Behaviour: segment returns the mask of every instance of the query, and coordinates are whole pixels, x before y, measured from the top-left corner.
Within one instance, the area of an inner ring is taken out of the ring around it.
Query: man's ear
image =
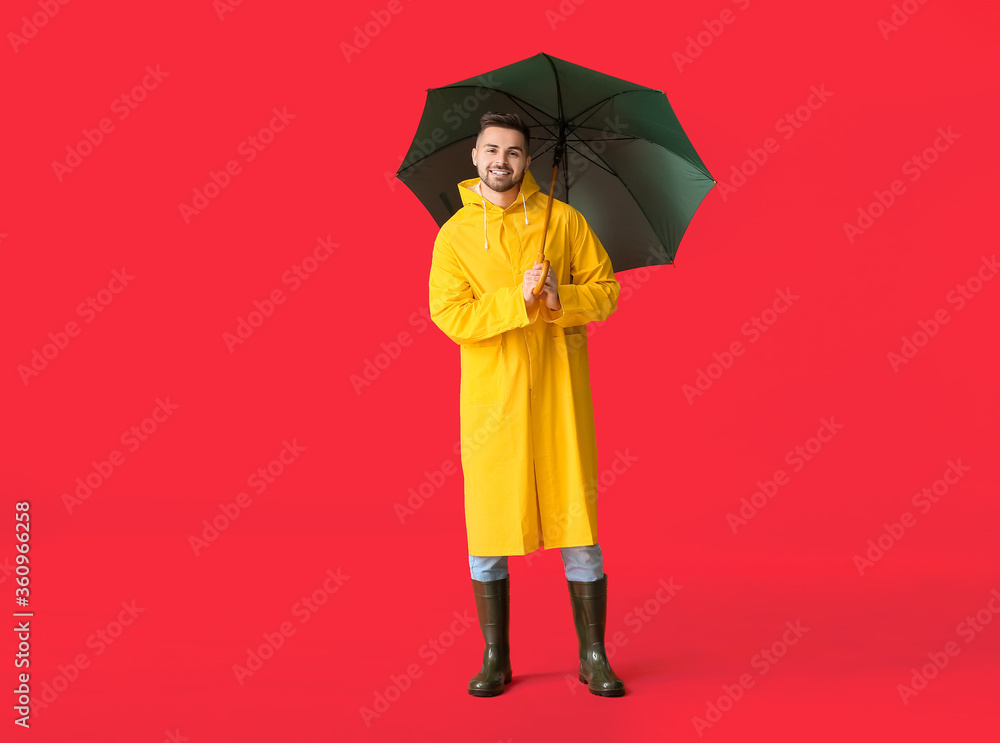
[[[472,150],[472,159],[473,165],[477,167],[478,166],[477,161],[477,149],[475,146]]]
[[[525,167],[526,171],[528,167],[530,167],[531,160],[531,156],[529,154],[526,159],[526,163]]]

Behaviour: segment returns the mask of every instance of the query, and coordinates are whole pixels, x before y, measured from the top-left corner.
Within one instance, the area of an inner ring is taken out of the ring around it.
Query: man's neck
[[[506,209],[518,198],[520,191],[520,184],[515,188],[505,192],[499,193],[493,191],[487,187],[483,188],[484,184],[481,179],[472,189],[479,195],[502,209]]]

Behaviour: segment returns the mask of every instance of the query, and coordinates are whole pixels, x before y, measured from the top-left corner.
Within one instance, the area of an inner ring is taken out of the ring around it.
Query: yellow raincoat
[[[459,182],[463,207],[442,226],[434,244],[429,283],[429,312],[434,323],[461,348],[460,429],[469,555],[522,555],[538,549],[590,545],[598,541],[596,510],[598,471],[595,428],[590,386],[586,322],[605,320],[615,311],[620,290],[609,256],[579,211],[564,202],[554,199],[549,221],[546,254],[557,280],[561,311],[551,312],[539,298],[528,313],[522,291],[523,274],[536,263],[548,198],[526,169],[517,200],[504,210],[472,191],[479,177]]]

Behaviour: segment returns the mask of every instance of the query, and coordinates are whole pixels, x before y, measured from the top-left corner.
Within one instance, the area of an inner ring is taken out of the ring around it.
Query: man
[[[429,279],[430,315],[437,326],[461,347],[461,458],[465,483],[465,511],[474,597],[485,644],[482,668],[469,682],[468,692],[475,696],[497,696],[511,680],[509,637],[509,574],[506,556],[526,554],[544,547],[561,549],[579,645],[579,677],[594,695],[623,696],[625,686],[608,664],[604,643],[607,590],[596,520],[597,456],[585,323],[605,320],[615,311],[620,290],[608,254],[577,209],[553,199],[544,255],[551,263],[540,294],[533,295],[543,264],[536,262],[548,199],[530,174],[529,130],[517,114],[488,113],[482,117],[472,160],[479,176],[458,183],[463,206],[442,227],[435,241]]]

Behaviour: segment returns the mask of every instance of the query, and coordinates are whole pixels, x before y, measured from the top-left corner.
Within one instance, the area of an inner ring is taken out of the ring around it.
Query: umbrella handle
[[[542,259],[541,273],[538,282],[532,291],[532,294],[536,296],[540,293],[544,285],[545,280],[548,274],[550,263],[547,259]]]
[[[537,283],[531,293],[536,296],[541,292],[548,274],[550,263],[544,256],[544,250],[547,231],[552,204],[554,188],[558,169],[558,159],[554,165],[543,226],[543,231],[541,245],[538,255],[537,262],[542,262],[541,273]]]

